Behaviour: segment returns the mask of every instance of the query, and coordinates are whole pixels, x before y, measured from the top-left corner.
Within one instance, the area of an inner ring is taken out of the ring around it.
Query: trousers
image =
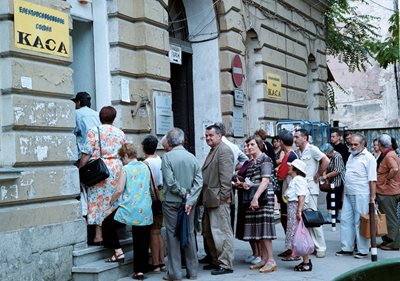
[[[400,248],[400,225],[397,216],[397,206],[400,202],[400,194],[396,195],[379,195],[378,193],[377,198],[379,210],[386,215],[388,234],[382,237],[382,239],[385,245],[392,248]]]
[[[324,236],[324,234],[322,226],[321,227],[309,228],[310,234],[314,242],[315,250],[318,252],[326,252],[326,244]],[[308,203],[308,207],[314,210],[317,210],[318,195],[316,194],[311,194],[311,197]]]

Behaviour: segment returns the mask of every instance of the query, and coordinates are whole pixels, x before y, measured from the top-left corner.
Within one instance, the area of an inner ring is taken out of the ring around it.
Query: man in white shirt
[[[309,201],[308,207],[314,210],[317,210],[318,203],[319,187],[319,179],[327,168],[329,164],[329,160],[327,156],[319,150],[319,148],[311,144],[309,144],[308,140],[309,134],[307,130],[303,129],[297,129],[294,135],[294,141],[299,150],[297,151],[299,156],[302,161],[306,163],[306,179],[309,185],[311,195],[312,195]],[[316,253],[316,257],[321,258],[325,257],[326,251],[326,245],[323,231],[322,227],[317,227],[315,228],[310,228],[310,233],[313,239],[315,245]]]
[[[377,172],[377,164],[374,157],[365,147],[366,141],[364,136],[360,134],[353,134],[351,138],[350,147],[350,156],[346,165],[344,196],[341,221],[341,251],[335,253],[338,256],[348,256],[353,255],[354,241],[356,238],[358,252],[354,254],[354,258],[363,258],[368,256],[370,240],[360,235],[360,214],[369,214],[369,204],[374,202],[376,190]]]

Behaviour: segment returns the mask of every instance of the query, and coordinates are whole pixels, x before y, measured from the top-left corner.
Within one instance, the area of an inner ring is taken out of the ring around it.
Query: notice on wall
[[[243,90],[239,89],[235,89],[234,92],[234,105],[236,106],[240,106],[240,107],[244,105],[244,95]]]
[[[15,47],[55,55],[66,57],[70,57],[69,23],[69,19],[68,14],[60,11],[20,0],[14,0],[14,33]]]
[[[266,74],[267,86],[267,97],[272,98],[282,98],[282,90],[281,75],[267,72]]]
[[[29,77],[22,76],[21,79],[21,87],[23,88],[32,89],[32,79],[33,78]]]
[[[243,122],[244,124],[243,112],[243,108],[234,106],[233,109],[233,123],[232,121],[233,133],[234,137],[243,137],[244,135]]]
[[[182,52],[181,47],[174,45],[171,44],[170,46],[169,57],[170,63],[173,63],[181,65],[182,63]]]
[[[156,134],[159,135],[164,135],[170,130],[173,128],[173,121],[172,102],[172,98],[169,94],[168,96],[156,95],[155,98],[155,104],[156,126]]]
[[[121,81],[121,101],[130,103],[129,83],[129,80],[125,78],[122,78]]]

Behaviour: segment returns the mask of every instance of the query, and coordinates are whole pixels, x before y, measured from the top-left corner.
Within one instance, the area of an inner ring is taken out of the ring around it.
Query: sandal
[[[261,260],[260,262],[254,265],[251,265],[249,268],[252,270],[258,270],[263,267],[266,263],[265,261]]]
[[[124,257],[125,259],[124,253],[121,253],[117,255],[115,252],[111,257],[106,259],[105,262],[113,262],[124,263]]]
[[[312,265],[311,260],[307,263],[305,263],[303,262],[296,266],[295,265],[294,271],[301,272],[312,271]]]
[[[135,273],[132,275],[132,279],[140,280],[144,280],[144,274],[141,272],[137,272],[139,273]]]
[[[292,251],[293,250],[289,249],[277,255],[280,257],[287,257],[291,256],[292,252]]]
[[[163,264],[159,264],[160,270],[162,272],[167,272],[167,270],[166,265],[162,263]]]
[[[259,270],[260,273],[266,273],[273,272],[277,270],[277,265],[274,263],[268,263],[270,262],[267,263],[261,268]]]
[[[283,258],[280,260],[285,261],[298,261],[302,259],[298,256],[290,256],[288,257]]]

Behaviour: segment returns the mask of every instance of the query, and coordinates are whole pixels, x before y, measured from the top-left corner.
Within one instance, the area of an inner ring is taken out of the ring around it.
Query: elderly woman
[[[82,150],[82,157],[80,161],[80,168],[84,165],[91,159],[97,159],[101,156],[109,170],[110,174],[109,178],[95,185],[88,188],[88,212],[87,221],[89,225],[96,225],[96,231],[94,241],[95,244],[101,244],[103,240],[101,226],[104,219],[114,211],[118,206],[116,203],[112,208],[108,208],[111,197],[118,183],[120,176],[122,167],[122,163],[118,158],[118,151],[125,142],[125,134],[119,129],[112,125],[116,115],[116,110],[110,106],[106,106],[101,109],[99,115],[102,125],[98,127],[94,127],[88,130],[87,137]],[[101,153],[100,150],[100,141],[101,143]]]
[[[329,220],[332,212],[331,204],[332,202],[331,194],[334,192],[335,194],[335,213],[339,219],[339,211],[342,209],[343,201],[344,179],[345,175],[345,167],[344,162],[340,153],[336,152],[331,144],[326,143],[321,146],[321,151],[326,154],[326,155],[330,160],[327,170],[323,173],[323,180],[327,181],[334,184],[334,191],[327,192],[326,199],[328,212],[329,212],[328,218]]]
[[[267,155],[262,152],[264,145],[263,140],[258,136],[253,136],[246,140],[249,153],[253,161],[252,165],[247,169],[245,181],[243,188],[248,191],[251,187],[258,188],[245,212],[245,220],[243,240],[250,241],[255,241],[258,245],[261,251],[261,261],[254,265],[250,266],[250,269],[257,270],[262,273],[277,271],[277,266],[273,256],[272,245],[272,240],[276,239],[276,235],[274,219],[274,192],[273,187],[270,181],[273,169],[273,162]],[[266,194],[266,201],[264,205],[258,199]]]
[[[105,262],[123,262],[125,256],[118,241],[117,229],[128,225],[132,226],[134,261],[133,265],[134,269],[133,279],[144,280],[144,272],[147,272],[147,258],[149,245],[151,226],[153,222],[151,190],[151,171],[145,163],[137,160],[137,152],[133,144],[124,144],[119,151],[120,157],[125,165],[122,169],[122,174],[119,181],[118,186],[112,195],[108,208],[112,209],[114,205],[123,194],[117,209],[112,212],[105,220],[103,225],[104,239],[104,246],[113,249],[115,253]]]

